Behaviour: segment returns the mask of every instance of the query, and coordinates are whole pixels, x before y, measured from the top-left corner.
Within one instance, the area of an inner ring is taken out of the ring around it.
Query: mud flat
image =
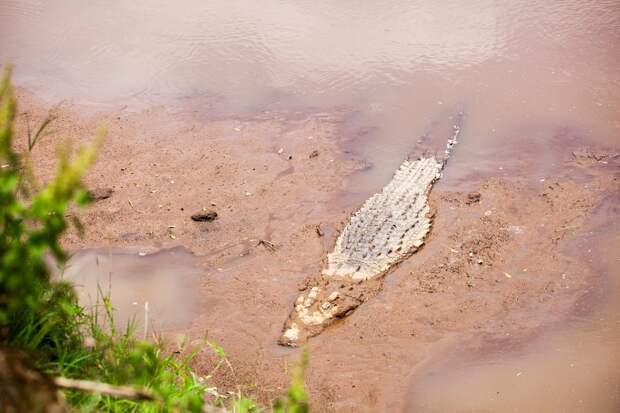
[[[608,196],[589,217],[588,227],[594,229],[579,232],[566,244],[564,252],[587,264],[589,272],[594,279],[561,322],[549,325],[528,339],[516,338],[496,332],[486,336],[472,336],[445,352],[436,354],[433,359],[417,369],[410,381],[412,386],[408,394],[406,411],[445,412],[487,411],[499,412],[526,411],[616,412],[620,407],[620,395],[617,384],[620,379],[620,319],[619,280],[617,276],[620,258],[617,254],[620,250],[618,194]],[[561,278],[567,285],[574,277],[574,273],[562,272]]]
[[[287,383],[289,367],[299,353],[276,345],[281,327],[306,279],[319,273],[351,213],[359,207],[355,196],[347,196],[347,179],[368,164],[345,153],[338,144],[338,119],[321,114],[294,119],[231,119],[198,124],[158,109],[133,114],[122,111],[84,115],[69,107],[63,110],[53,135],[46,138],[32,156],[44,175],[52,171],[52,148],[61,136],[87,137],[101,118],[108,121],[110,132],[99,162],[87,179],[91,188],[110,187],[112,195],[77,213],[87,228],[84,239],[72,233],[64,241],[69,248],[121,248],[146,262],[139,272],[149,272],[148,258],[141,255],[176,246],[188,247],[196,256],[169,257],[170,265],[193,269],[160,279],[162,289],[175,287],[199,306],[188,313],[179,302],[179,314],[191,314],[191,319],[163,320],[164,331],[199,339],[206,335],[226,347],[235,370],[214,379],[222,389],[242,387],[266,402],[277,396]],[[596,239],[600,229],[590,217],[604,201],[618,192],[618,157],[613,147],[597,149],[580,145],[583,140],[563,129],[548,137],[548,145],[561,141],[543,179],[526,167],[507,176],[472,179],[473,189],[463,192],[453,189],[458,178],[450,175],[450,167],[460,158],[458,150],[429,199],[434,216],[433,229],[422,248],[388,275],[382,284],[364,290],[365,306],[310,341],[311,363],[307,382],[318,411],[395,411],[411,405],[419,370],[458,348],[475,345],[475,339],[495,342],[500,336],[510,348],[536,339],[549,326],[564,323],[577,308],[589,308],[588,294],[600,287],[601,279],[588,261],[568,249],[586,232]],[[33,121],[44,116],[43,106],[23,91],[22,108]],[[207,222],[193,222],[191,215],[204,208],[217,210],[218,218]],[[213,360],[205,349],[196,366],[207,371]],[[144,294],[145,274],[126,274],[121,277],[140,277],[135,293]],[[531,153],[527,151],[506,161],[506,167],[523,162]],[[157,298],[150,298],[150,308],[158,308]],[[162,264],[153,260],[151,270],[161,269]],[[602,253],[613,260],[611,249]]]

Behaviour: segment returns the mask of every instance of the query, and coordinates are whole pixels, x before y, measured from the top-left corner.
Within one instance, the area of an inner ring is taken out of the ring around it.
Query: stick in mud
[[[441,176],[441,172],[451,154],[461,130],[463,113],[459,112],[456,117],[451,117],[451,134],[442,154],[425,155],[415,160],[405,160],[385,187],[366,201],[360,209],[352,215],[336,242],[333,252],[327,255],[327,265],[319,276],[309,279],[305,288],[295,301],[294,308],[284,325],[279,344],[287,346],[297,346],[321,332],[336,319],[345,317],[353,311],[374,291],[380,288],[381,278],[392,268],[415,252],[422,246],[431,226],[430,208],[428,204],[428,197],[433,185]]]
[[[155,398],[152,392],[145,389],[138,389],[128,386],[117,386],[106,383],[86,380],[80,380],[61,377],[54,377],[53,380],[54,385],[58,388],[68,390],[76,390],[129,399],[140,400],[154,400]]]

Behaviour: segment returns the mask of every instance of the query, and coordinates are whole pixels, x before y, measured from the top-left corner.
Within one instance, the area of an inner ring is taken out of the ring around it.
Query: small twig
[[[139,210],[141,209],[136,208],[134,204],[131,200],[132,199],[128,199],[128,203],[133,210],[141,214],[143,214],[146,212]]]
[[[128,386],[114,386],[106,383],[84,380],[80,380],[61,377],[54,377],[53,381],[56,387],[69,390],[75,390],[101,394],[116,397],[138,400],[155,400],[155,397],[153,393],[145,389],[138,389]]]
[[[323,237],[324,235],[324,233],[321,227],[321,224],[319,224],[315,226],[315,230],[316,234],[320,237]]]
[[[143,340],[146,340],[147,338],[148,332],[149,312],[149,305],[147,300],[144,305],[145,314],[144,325],[144,329]]]
[[[263,245],[265,248],[272,252],[276,251],[276,247],[272,242],[265,240],[262,239],[258,241],[257,246]]]

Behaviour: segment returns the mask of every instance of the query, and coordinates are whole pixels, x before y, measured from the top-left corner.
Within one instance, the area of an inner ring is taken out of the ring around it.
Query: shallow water
[[[459,158],[447,172],[445,184],[462,184],[481,174],[497,173],[509,156],[502,152],[509,146],[511,154],[568,128],[575,135],[589,142],[617,142],[620,125],[620,2],[571,0],[564,2],[474,0],[469,2],[397,1],[348,2],[216,1],[187,1],[183,6],[162,0],[125,2],[58,0],[47,1],[7,0],[0,2],[0,61],[11,60],[16,66],[17,82],[54,102],[65,98],[84,104],[126,105],[136,109],[151,104],[164,104],[202,117],[252,115],[266,111],[344,111],[346,120],[343,130],[349,149],[375,166],[355,179],[351,186],[366,194],[380,187],[434,121],[462,106],[467,116]],[[551,148],[533,153],[544,163]]]
[[[181,248],[176,248],[149,254],[136,252],[97,250],[82,250],[73,255],[63,271],[62,278],[73,281],[76,286],[81,302],[90,307],[101,303],[102,295],[109,295],[114,307],[115,320],[119,326],[124,326],[131,319],[142,329],[147,320],[149,331],[177,330],[187,328],[203,308],[198,286],[201,282],[201,276],[204,272],[197,264],[193,254]]]
[[[583,412],[612,413],[620,411],[620,258],[620,212],[617,196],[609,200],[594,217],[593,230],[581,234],[571,247],[570,253],[580,257],[592,267],[599,284],[576,304],[574,313],[559,325],[548,327],[535,338],[524,342],[515,341],[507,337],[496,337],[462,342],[447,353],[437,355],[426,368],[422,368],[414,374],[405,412]],[[569,279],[571,274],[562,274],[563,279]]]

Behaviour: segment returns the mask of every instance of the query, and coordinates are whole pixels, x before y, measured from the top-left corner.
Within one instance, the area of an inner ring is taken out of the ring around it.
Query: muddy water
[[[180,247],[150,254],[139,252],[130,253],[125,251],[103,250],[84,250],[74,254],[64,270],[62,278],[73,281],[76,286],[81,302],[88,306],[94,306],[101,303],[102,295],[109,295],[114,307],[115,320],[119,326],[125,326],[128,320],[133,320],[142,332],[146,320],[150,331],[178,330],[189,327],[192,321],[204,308],[197,286],[201,283],[202,270],[197,266],[194,255]]]
[[[620,210],[618,206],[619,197],[615,196],[607,200],[594,216],[592,230],[581,234],[572,244],[568,252],[579,257],[591,267],[599,285],[589,291],[576,303],[573,314],[560,324],[546,328],[533,339],[524,342],[514,341],[507,337],[464,340],[448,352],[437,355],[425,366],[414,374],[405,412],[589,412],[612,413],[620,411],[620,276]],[[568,280],[573,275],[562,273],[562,280]]]
[[[522,148],[525,140],[540,140],[561,128],[568,128],[581,138],[600,143],[617,136],[619,129],[620,4],[616,1],[589,1],[543,2],[531,0],[519,2],[482,0],[437,2],[372,1],[360,6],[358,2],[188,1],[182,6],[163,0],[126,2],[59,0],[5,0],[0,3],[0,60],[11,60],[17,67],[18,83],[55,102],[64,98],[87,104],[127,105],[136,108],[162,103],[204,117],[232,114],[252,115],[265,111],[283,112],[345,110],[348,150],[368,160],[375,167],[351,184],[365,194],[381,186],[412,147],[416,138],[427,132],[428,125],[458,107],[464,107],[468,121],[463,135],[462,156],[447,177],[461,183],[483,173],[496,173],[507,155],[502,151]],[[544,163],[552,147],[534,153]]]

